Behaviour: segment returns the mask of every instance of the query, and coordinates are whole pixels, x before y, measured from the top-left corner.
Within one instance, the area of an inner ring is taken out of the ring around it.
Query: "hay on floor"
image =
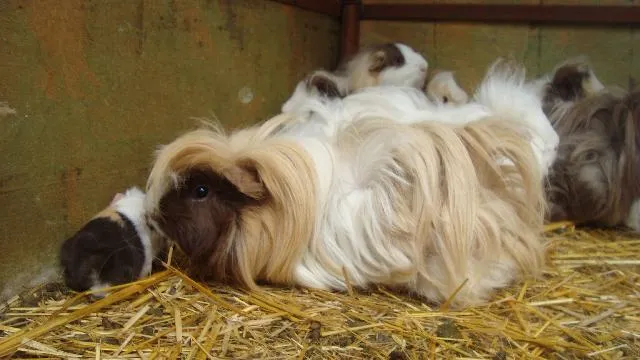
[[[539,358],[570,359],[640,359],[640,236],[636,234],[598,230],[586,231],[562,224],[547,227],[547,236],[552,239],[551,264],[542,281],[523,283],[500,292],[490,304],[456,312],[424,303],[418,299],[379,288],[366,292],[356,290],[345,293],[266,287],[260,293],[249,293],[229,287],[200,285],[172,267],[133,284],[116,288],[110,296],[97,301],[85,294],[69,294],[62,285],[50,284],[16,297],[0,309],[0,357],[28,358],[163,359],[251,358],[270,359],[405,359],[478,358],[501,359]]]

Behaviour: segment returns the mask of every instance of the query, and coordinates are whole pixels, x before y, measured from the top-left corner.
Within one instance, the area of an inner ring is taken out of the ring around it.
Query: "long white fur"
[[[345,272],[351,285],[365,286],[375,283],[405,286],[434,301],[444,301],[466,280],[470,280],[454,301],[456,307],[484,301],[494,289],[504,286],[524,272],[538,273],[544,244],[539,236],[542,225],[542,214],[538,207],[542,202],[542,191],[532,151],[524,148],[525,141],[504,129],[510,122],[505,120],[492,127],[483,118],[463,131],[457,126],[429,120],[406,123],[389,118],[354,115],[353,119],[334,134],[305,135],[284,131],[274,136],[256,136],[261,130],[240,131],[228,136],[201,131],[188,134],[160,151],[148,182],[147,212],[158,215],[160,198],[178,184],[175,179],[180,176],[172,170],[173,156],[186,149],[189,154],[215,152],[200,158],[204,167],[209,164],[207,158],[219,157],[240,158],[259,153],[282,158],[280,151],[270,152],[272,143],[310,164],[310,169],[270,162],[280,176],[274,179],[268,169],[261,168],[270,183],[294,184],[310,177],[314,179],[308,190],[314,192],[315,203],[305,203],[306,194],[295,192],[274,200],[287,209],[286,216],[249,223],[243,218],[234,225],[242,228],[231,233],[256,231],[278,234],[277,229],[302,219],[292,215],[299,213],[315,214],[312,234],[293,241],[298,247],[277,250],[291,253],[296,262],[292,281],[299,285],[327,289],[346,289]],[[523,179],[511,176],[509,168],[492,164],[492,155],[518,154]],[[255,238],[235,239],[244,247],[255,245]],[[253,268],[250,273],[261,274],[264,268]],[[266,253],[266,262],[273,261],[274,255]],[[286,258],[286,254],[279,253],[277,257]],[[453,183],[443,182],[443,176]]]
[[[559,138],[542,109],[541,100],[533,89],[525,85],[525,71],[518,67],[501,67],[498,61],[489,68],[485,77],[473,96],[470,102],[453,107],[431,102],[423,92],[413,87],[395,86],[380,86],[363,89],[341,99],[328,99],[309,98],[298,104],[295,113],[299,122],[291,122],[285,130],[300,134],[321,133],[331,136],[357,116],[375,115],[389,117],[404,123],[427,120],[444,122],[452,124],[465,124],[492,115],[499,115],[521,124],[523,128],[523,136],[527,137],[542,169],[541,175],[545,176],[555,160]]]

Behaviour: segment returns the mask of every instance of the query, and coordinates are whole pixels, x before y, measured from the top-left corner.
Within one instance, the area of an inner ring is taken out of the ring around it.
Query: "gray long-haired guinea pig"
[[[569,220],[574,222],[603,226],[633,225],[632,204],[640,195],[640,183],[638,179],[640,168],[638,153],[639,141],[637,130],[639,121],[637,100],[640,96],[640,92],[630,93],[621,88],[603,87],[585,60],[573,60],[558,66],[543,88],[543,96],[546,114],[560,137],[558,155],[548,179],[549,217],[551,221]]]
[[[152,232],[145,222],[144,207],[144,193],[136,187],[132,187],[123,194],[116,195],[109,206],[97,214],[76,233],[63,243],[60,253],[60,260],[66,285],[76,291],[97,290],[96,296],[102,296],[107,295],[98,290],[130,282],[146,276],[151,273],[154,260],[159,253],[165,250],[166,242],[162,237]]]
[[[341,62],[335,71],[315,70],[298,83],[292,95],[282,106],[282,112],[292,112],[311,97],[318,98],[341,98],[361,89],[374,86],[408,86],[422,89],[427,76],[428,62],[423,56],[407,45],[400,43],[384,43],[364,47],[353,56]]]

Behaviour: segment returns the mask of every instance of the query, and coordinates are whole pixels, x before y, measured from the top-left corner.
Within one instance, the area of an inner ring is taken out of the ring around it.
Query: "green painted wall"
[[[230,128],[247,125],[275,114],[301,77],[313,68],[334,66],[338,55],[339,25],[337,20],[269,1],[243,0],[91,0],[35,1],[1,0],[0,5],[0,102],[5,102],[16,114],[0,115],[0,294],[3,298],[11,291],[55,270],[59,244],[108,203],[113,195],[131,185],[143,186],[155,146],[172,140],[178,134],[196,125],[195,117],[216,117]]]
[[[456,76],[461,85],[469,92],[480,81],[488,65],[500,56],[511,56],[525,63],[530,77],[537,76],[550,71],[554,65],[570,57],[583,54],[588,56],[596,69],[596,73],[604,83],[628,86],[631,76],[640,82],[640,28],[636,23],[635,28],[628,27],[558,26],[540,26],[467,23],[454,22],[444,23],[376,21],[363,21],[361,28],[361,44],[383,41],[403,41],[419,50],[426,56],[431,68],[449,69],[456,71]],[[450,3],[559,4],[640,6],[640,1],[634,0],[404,0],[411,3]],[[365,3],[391,3],[395,0],[364,0]]]

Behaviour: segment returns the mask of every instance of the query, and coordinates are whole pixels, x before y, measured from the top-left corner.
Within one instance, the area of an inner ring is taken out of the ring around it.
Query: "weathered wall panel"
[[[374,21],[362,21],[361,43],[365,44],[377,41],[403,41],[414,47],[426,55],[431,68],[442,68],[454,70],[461,85],[468,90],[480,81],[488,65],[499,56],[510,56],[523,62],[530,76],[536,76],[548,71],[557,63],[569,57],[586,54],[593,63],[599,75],[605,83],[627,86],[631,77],[640,77],[640,66],[639,53],[640,41],[639,28],[623,27],[538,26],[450,22],[442,23],[420,22]],[[475,0],[410,0],[402,2],[413,3],[483,3],[506,4],[562,4],[639,6],[639,1],[615,0],[494,0],[489,1]],[[393,0],[364,0],[365,3],[393,3]]]
[[[268,1],[238,0],[111,0],[20,1],[6,0],[0,2],[0,99],[17,112],[0,119],[0,293],[24,285],[56,263],[58,246],[63,239],[75,231],[94,213],[108,203],[114,193],[132,185],[143,186],[155,146],[198,124],[192,117],[214,116],[229,127],[243,126],[275,114],[301,76],[313,68],[334,66],[337,57],[339,27],[336,19]]]

